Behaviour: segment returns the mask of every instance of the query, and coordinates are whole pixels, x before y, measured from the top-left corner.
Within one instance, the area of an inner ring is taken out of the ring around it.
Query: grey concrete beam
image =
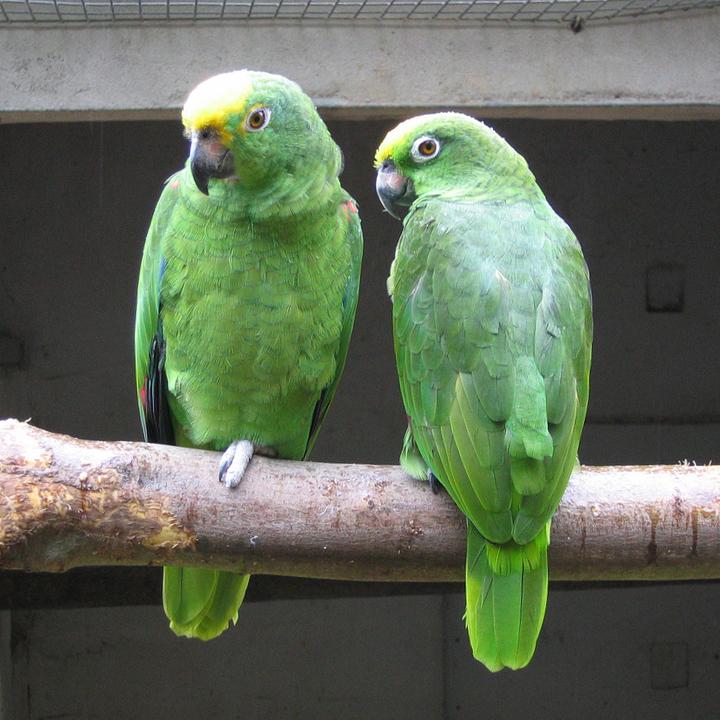
[[[420,109],[454,107],[478,112],[484,116],[574,118],[720,119],[720,10],[701,14],[591,25],[577,35],[564,26],[482,26],[471,23],[361,23],[259,22],[232,24],[8,27],[0,29],[0,118],[1,122],[107,119],[165,119],[174,117],[193,84],[216,72],[243,67],[259,68],[284,74],[298,81],[328,117],[394,117]]]

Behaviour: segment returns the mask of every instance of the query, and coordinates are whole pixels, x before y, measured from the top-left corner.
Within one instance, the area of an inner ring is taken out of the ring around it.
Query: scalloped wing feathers
[[[430,465],[481,532],[495,542],[506,542],[512,537],[522,544],[538,533],[551,516],[567,481],[577,447],[587,399],[591,325],[587,270],[573,233],[549,209],[520,202],[510,209],[502,204],[445,203],[435,198],[419,204],[406,222],[392,276],[396,352],[402,393],[416,439]]]
[[[466,583],[468,632],[474,656],[492,670],[524,667],[531,659],[541,627],[547,598],[547,550],[551,518],[567,485],[575,460],[587,405],[592,323],[588,271],[574,235],[545,202],[543,197],[509,202],[445,202],[438,197],[418,201],[406,219],[388,285],[392,293],[395,346],[401,390],[411,426],[404,447],[415,447],[468,519],[468,549]],[[410,471],[419,476],[416,459]]]

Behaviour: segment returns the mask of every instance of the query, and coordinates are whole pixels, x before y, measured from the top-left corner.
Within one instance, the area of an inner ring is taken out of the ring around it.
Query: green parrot
[[[587,267],[575,235],[548,204],[525,160],[488,126],[457,112],[412,117],[389,132],[376,153],[377,193],[385,208],[396,217],[407,212],[387,285],[393,304],[394,343],[401,391],[409,422],[400,462],[411,475],[440,482],[467,518],[466,622],[474,657],[492,671],[523,668],[532,658],[546,608],[548,580],[547,557],[551,521],[574,467],[587,406],[592,333],[591,297]]]
[[[223,451],[218,478],[229,488],[237,487],[253,454],[301,460],[309,454],[341,377],[352,330],[357,302],[363,239],[356,205],[338,182],[343,158],[309,97],[294,83],[279,75],[243,70],[214,76],[192,90],[181,115],[192,148],[184,168],[169,178],[159,200],[146,239],[139,280],[135,332],[136,387],[144,435],[146,441]],[[174,633],[208,640],[222,633],[237,616],[250,576],[201,568],[164,567],[163,605]]]

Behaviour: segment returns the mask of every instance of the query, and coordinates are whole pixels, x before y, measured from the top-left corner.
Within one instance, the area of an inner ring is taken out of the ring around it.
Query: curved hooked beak
[[[225,179],[231,177],[235,174],[234,159],[232,152],[221,143],[216,136],[201,137],[197,133],[193,133],[189,158],[191,172],[197,188],[205,195],[209,195],[209,179]]]
[[[392,160],[385,160],[378,170],[376,180],[376,191],[379,199],[386,211],[398,220],[403,218],[416,198],[412,181],[398,172]]]

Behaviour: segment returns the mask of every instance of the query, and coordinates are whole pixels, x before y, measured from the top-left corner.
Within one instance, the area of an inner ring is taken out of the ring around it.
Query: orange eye
[[[433,137],[429,136],[424,136],[417,139],[413,144],[411,151],[412,157],[418,162],[425,162],[437,156],[440,151],[440,142]]]
[[[419,153],[423,156],[427,157],[432,156],[435,152],[437,146],[434,140],[430,139],[426,139],[418,146]]]
[[[264,129],[267,125],[270,119],[270,112],[269,108],[258,108],[251,111],[248,115],[246,121],[246,126],[249,131],[258,131]]]

